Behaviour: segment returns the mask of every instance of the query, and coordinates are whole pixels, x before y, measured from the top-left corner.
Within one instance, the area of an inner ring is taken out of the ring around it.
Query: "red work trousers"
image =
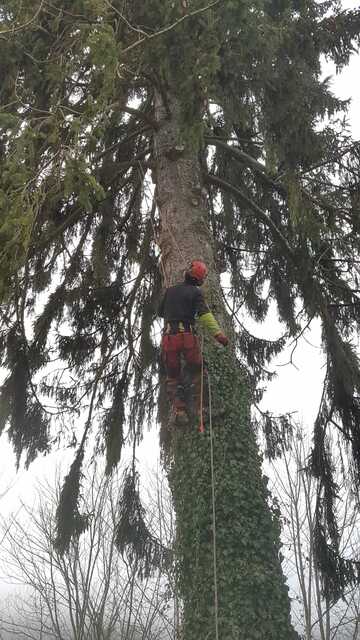
[[[166,373],[166,382],[168,397],[174,409],[186,409],[186,404],[182,390],[182,386],[186,377],[188,385],[192,388],[192,399],[194,400],[196,411],[199,411],[200,404],[202,357],[198,338],[192,332],[179,332],[175,334],[167,334],[162,337],[162,357]],[[182,370],[182,357],[185,364],[184,370]]]

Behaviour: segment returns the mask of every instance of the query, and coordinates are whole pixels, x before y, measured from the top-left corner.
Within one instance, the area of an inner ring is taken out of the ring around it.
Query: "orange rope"
[[[217,561],[217,546],[216,515],[216,507],[215,484],[215,473],[214,450],[214,437],[212,421],[212,395],[210,375],[208,373],[209,412],[210,447],[211,484],[212,506],[212,522],[213,544],[213,570],[214,592],[214,602],[215,624],[215,640],[219,640],[219,620],[218,611],[219,607],[218,590]]]

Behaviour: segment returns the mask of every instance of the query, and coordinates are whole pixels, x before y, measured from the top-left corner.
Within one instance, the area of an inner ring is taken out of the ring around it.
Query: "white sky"
[[[278,370],[278,378],[268,386],[263,405],[275,413],[287,411],[297,411],[300,420],[311,429],[311,424],[318,407],[321,387],[323,359],[319,347],[320,338],[318,325],[315,324],[306,340],[301,340],[293,356],[294,365],[280,366],[288,361],[290,355],[282,354],[271,368]],[[46,477],[50,478],[54,476],[56,466],[60,461],[62,468],[66,471],[74,456],[74,449],[65,449],[40,458],[34,462],[28,472],[21,470],[16,474],[14,456],[5,436],[0,437],[0,493],[1,507],[3,515],[17,509],[20,499],[31,503],[36,479]],[[353,55],[349,66],[340,75],[336,76],[334,65],[324,64],[324,75],[332,75],[334,93],[343,98],[352,98],[352,103],[349,112],[349,117],[354,137],[360,139],[360,55]],[[148,466],[156,467],[158,456],[158,438],[157,429],[146,432],[139,454]],[[282,333],[274,313],[272,319],[266,323],[266,335],[275,337]],[[354,8],[360,5],[353,0],[343,0],[344,8]],[[8,488],[6,496],[1,498]]]

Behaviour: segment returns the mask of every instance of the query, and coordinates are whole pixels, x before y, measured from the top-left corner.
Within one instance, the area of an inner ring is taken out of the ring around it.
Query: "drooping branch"
[[[236,147],[230,145],[219,137],[206,135],[205,141],[220,148],[235,159],[245,165],[252,168],[270,188],[285,199],[289,197],[289,189],[280,180],[268,174],[264,165],[247,153]],[[336,206],[322,196],[315,196],[309,192],[309,190],[300,185],[300,191],[312,204],[325,210],[345,215],[350,212],[343,207]],[[308,174],[312,168],[306,170]],[[348,153],[348,148],[346,153]]]
[[[250,155],[240,149],[228,144],[223,140],[214,136],[205,136],[205,141],[220,148],[230,155],[234,157],[235,159],[252,168],[257,172],[266,183],[283,196],[287,195],[286,189],[279,183],[271,178],[266,172],[266,167]]]
[[[280,243],[286,254],[293,262],[295,258],[293,249],[291,248],[282,232],[276,225],[267,213],[245,194],[236,187],[223,179],[209,173],[205,178],[206,181],[219,187],[232,194],[235,198],[248,206],[266,226],[271,232],[274,238]]]

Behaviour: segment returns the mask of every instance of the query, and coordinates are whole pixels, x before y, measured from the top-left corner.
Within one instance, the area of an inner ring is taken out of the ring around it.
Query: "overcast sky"
[[[275,412],[297,411],[299,419],[310,428],[319,403],[323,369],[322,371],[323,359],[320,348],[320,337],[319,326],[315,323],[305,340],[301,340],[293,356],[294,365],[284,365],[289,359],[289,354],[283,353],[274,363],[272,368],[278,372],[278,378],[269,386],[262,405]],[[73,458],[74,450],[65,449],[35,461],[28,472],[21,470],[16,474],[14,456],[5,436],[0,439],[0,496],[10,487],[5,497],[1,498],[1,512],[5,514],[17,509],[20,497],[27,502],[31,499],[36,478],[46,476],[50,478],[54,476],[54,468],[59,461],[63,463],[64,473]],[[360,55],[354,55],[349,66],[339,75],[335,74],[334,66],[324,62],[324,76],[333,75],[332,85],[334,91],[340,98],[351,98],[352,102],[349,111],[349,119],[354,137],[360,140]],[[158,431],[154,429],[150,432],[146,432],[140,454],[149,466],[156,466],[158,455]],[[276,318],[276,314],[273,315],[264,328],[264,335],[276,337],[283,331]],[[356,8],[360,4],[352,0],[343,1],[344,8]]]

